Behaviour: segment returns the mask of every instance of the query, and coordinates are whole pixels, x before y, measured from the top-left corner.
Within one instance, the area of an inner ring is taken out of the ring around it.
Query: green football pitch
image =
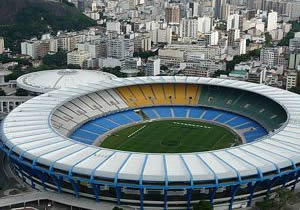
[[[136,125],[119,130],[113,133],[104,140],[100,145],[101,147],[127,151],[157,153],[174,153],[197,152],[205,151],[224,148],[239,144],[239,137],[226,128],[213,124],[203,122],[180,120],[169,120],[167,121],[154,121]]]

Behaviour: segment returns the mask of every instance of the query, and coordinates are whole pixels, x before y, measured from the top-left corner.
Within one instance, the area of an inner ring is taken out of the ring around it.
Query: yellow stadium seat
[[[137,98],[136,100],[135,96],[133,96],[128,88],[129,87],[118,87],[117,90],[119,94],[128,105],[128,106],[133,107],[137,106],[136,104]]]
[[[200,96],[201,90],[200,86],[191,84],[188,84],[186,87],[186,97],[188,101],[189,104],[193,105],[198,104],[198,101]]]
[[[129,86],[129,88],[137,100],[136,101],[136,105],[138,106],[151,105],[152,103],[152,101],[145,96],[141,90],[139,86],[135,85],[133,86]]]
[[[155,98],[154,103],[157,104],[170,104],[170,100],[166,98],[163,88],[162,84],[153,84],[151,85],[153,90],[153,91],[155,95]]]
[[[166,99],[172,103],[173,105],[173,102],[172,102],[175,98],[174,88],[174,84],[163,84],[163,88],[165,95]]]
[[[182,105],[184,104],[188,104],[188,99],[186,97],[186,88],[185,84],[176,84],[175,87],[175,97],[173,101],[174,104],[178,104]]]

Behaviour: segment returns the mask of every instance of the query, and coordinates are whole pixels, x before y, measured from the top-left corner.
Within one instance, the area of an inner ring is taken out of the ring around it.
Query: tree
[[[268,199],[264,199],[266,200],[256,202],[255,205],[258,209],[259,207],[259,210],[269,210],[273,208],[271,207],[274,207],[273,201],[267,198]]]
[[[265,32],[265,46],[270,47],[272,47],[273,46],[272,41],[272,37],[268,31],[266,34]]]
[[[293,87],[289,89],[289,91],[299,94],[300,94],[300,87]]]
[[[277,201],[278,209],[281,209],[286,206],[287,202],[294,197],[294,192],[286,188],[281,188],[276,191],[277,195]]]
[[[0,89],[0,96],[6,96],[6,94],[4,90],[2,89]]]
[[[213,77],[219,77],[221,75],[228,75],[229,73],[229,72],[222,70],[217,70],[216,72],[215,70]]]
[[[251,40],[250,39],[246,39],[246,46],[249,46],[251,42]]]
[[[81,69],[81,66],[76,64],[69,64],[68,63],[67,68],[72,69]]]
[[[249,56],[255,58],[259,58],[260,56],[261,49],[256,49],[248,52]]]
[[[255,203],[256,207],[260,208],[258,209],[261,210],[267,210],[272,209],[277,210],[281,210],[285,207],[286,207],[287,202],[295,196],[294,192],[286,188],[280,188],[275,191],[276,195],[271,199],[268,195],[263,201],[259,201]]]
[[[280,46],[289,46],[289,40],[293,38],[294,38],[295,34],[295,32],[299,32],[300,30],[300,23],[297,21],[290,21],[292,22],[288,22],[292,24],[292,28],[291,31],[289,31],[285,37],[277,44]]]
[[[257,50],[250,51],[246,54],[237,56],[234,56],[232,61],[228,61],[226,64],[226,71],[229,72],[233,70],[235,65],[240,63],[243,62],[250,60],[253,58],[259,58],[260,54],[260,49],[255,49]]]
[[[16,91],[16,96],[28,96],[28,91],[20,88],[19,87]]]
[[[146,59],[153,56],[157,55],[157,53],[158,51],[153,52],[151,51],[148,51],[144,52],[134,52],[133,57],[141,57],[142,59]]]
[[[106,67],[102,68],[102,71],[110,73],[118,77],[126,77],[126,74],[125,74],[121,72],[121,67],[119,66],[117,66],[113,68]]]
[[[194,205],[193,206],[193,210],[213,210],[213,208],[210,202],[208,201],[199,201],[199,203]]]
[[[44,56],[42,60],[44,65],[46,65],[50,67],[59,68],[66,67],[67,65],[67,53],[65,51],[61,50],[58,51],[58,52],[52,55],[48,55]]]
[[[12,73],[6,76],[5,77],[5,81],[7,82],[11,80],[15,80],[19,77],[25,74],[26,72],[21,71],[21,70],[18,66],[16,69],[12,71]]]
[[[119,207],[115,207],[111,210],[122,210],[124,209]]]
[[[168,67],[164,65],[161,65],[160,68],[162,70],[168,70]]]
[[[295,34],[295,33],[291,31],[287,33],[285,37],[281,40],[280,41],[278,44],[278,46],[289,46],[289,40],[293,38],[294,38]]]

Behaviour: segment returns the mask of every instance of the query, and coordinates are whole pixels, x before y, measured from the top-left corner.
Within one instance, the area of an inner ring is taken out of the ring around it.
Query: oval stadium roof
[[[17,79],[17,83],[18,87],[28,90],[33,92],[44,93],[57,89],[67,87],[73,87],[81,84],[85,84],[89,82],[97,82],[105,80],[109,80],[117,78],[117,77],[109,73],[104,72],[100,71],[91,70],[71,69],[59,69],[57,70],[51,70],[35,72],[27,74],[22,76]]]
[[[239,81],[210,78],[188,77],[169,77],[144,77],[107,80],[100,83],[93,83],[81,85],[76,88],[65,88],[53,91],[36,97],[26,102],[13,110],[3,122],[2,127],[3,142],[9,150],[36,162],[62,170],[86,175],[131,180],[156,181],[178,181],[222,179],[228,179],[233,177],[250,176],[282,169],[293,166],[300,162],[300,96],[291,92],[276,88],[263,85]],[[53,112],[60,106],[75,98],[102,90],[136,84],[152,84],[155,83],[180,83],[214,85],[239,89],[256,93],[272,99],[283,106],[288,115],[287,121],[281,128],[254,142],[220,150],[197,153],[151,154],[113,150],[80,143],[58,133],[52,126],[50,120]]]

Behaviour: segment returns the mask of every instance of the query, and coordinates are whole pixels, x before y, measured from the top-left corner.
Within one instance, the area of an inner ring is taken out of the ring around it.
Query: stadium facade
[[[300,96],[287,91],[263,85],[231,80],[191,77],[142,77],[138,78],[115,79],[71,88],[65,88],[40,95],[21,105],[11,112],[2,123],[1,149],[7,154],[17,175],[34,188],[73,194],[77,197],[86,197],[101,201],[113,202],[119,205],[133,206],[141,208],[176,209],[187,209],[200,200],[208,200],[216,207],[222,209],[231,209],[236,207],[251,206],[254,200],[261,198],[281,187],[296,188],[298,183],[300,164]],[[176,153],[172,154],[138,153],[114,150],[97,147],[93,144],[106,133],[126,124],[135,123],[142,119],[164,118],[164,116],[174,118],[193,118],[201,121],[204,117],[225,125],[238,132],[243,132],[247,144],[220,150],[197,153]],[[185,114],[177,117],[176,106],[184,107]],[[221,111],[213,116],[206,114],[210,108]],[[153,107],[164,107],[168,109],[158,111]],[[194,109],[201,107],[203,113],[199,114]],[[86,125],[93,120],[99,120],[91,126]],[[250,118],[251,122],[242,121]],[[261,126],[265,129],[262,134]],[[98,129],[90,127],[95,125]],[[229,123],[235,120],[235,124]]]

